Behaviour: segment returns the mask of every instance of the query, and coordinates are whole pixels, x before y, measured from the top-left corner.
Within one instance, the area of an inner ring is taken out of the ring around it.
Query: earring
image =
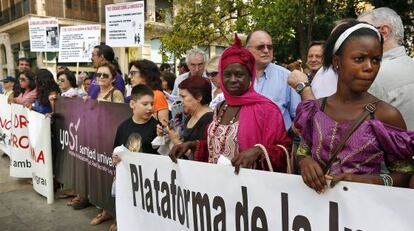
[[[335,68],[338,69],[339,69],[339,68],[338,64]]]

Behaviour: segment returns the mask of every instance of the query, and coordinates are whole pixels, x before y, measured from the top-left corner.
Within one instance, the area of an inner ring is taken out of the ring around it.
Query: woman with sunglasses
[[[18,74],[19,83],[20,87],[20,92],[21,92],[17,97],[10,100],[13,103],[20,104],[25,106],[29,106],[30,105],[37,99],[37,95],[35,79],[35,75],[31,70],[27,69],[24,70]]]
[[[80,89],[78,87],[76,82],[76,78],[74,74],[68,70],[63,70],[58,73],[57,76],[59,87],[62,91],[61,96],[66,97],[72,97],[83,96],[88,95]]]
[[[215,109],[217,105],[223,101],[224,101],[224,96],[220,87],[218,75],[218,67],[220,56],[215,56],[211,58],[207,64],[206,69],[206,74],[210,80],[213,87],[212,94],[212,100],[209,106],[213,109]]]
[[[121,91],[115,88],[114,89],[114,84],[116,72],[115,66],[111,64],[108,62],[103,62],[99,64],[99,65],[96,72],[96,76],[99,87],[99,92],[97,98],[98,101],[103,101],[119,103],[124,103],[124,97]]]

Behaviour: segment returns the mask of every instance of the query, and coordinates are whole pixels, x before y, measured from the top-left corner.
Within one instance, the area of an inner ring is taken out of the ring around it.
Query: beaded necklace
[[[237,110],[237,112],[236,113],[230,121],[228,125],[226,126],[224,134],[226,135],[220,137],[219,139],[220,147],[220,152],[218,153],[224,153],[225,144],[225,140],[228,135],[229,131],[230,131],[229,127],[233,124],[234,124],[237,117],[240,111],[241,107]],[[221,120],[223,117],[228,107],[228,104],[226,104],[221,111],[217,118],[217,122],[214,128],[213,129],[213,134],[215,134],[221,122]]]

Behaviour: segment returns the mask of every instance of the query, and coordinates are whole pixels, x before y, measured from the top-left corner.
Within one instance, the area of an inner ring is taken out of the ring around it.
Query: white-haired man
[[[200,49],[196,48],[193,48],[187,52],[186,58],[186,62],[188,67],[190,71],[179,76],[177,78],[175,81],[173,90],[171,94],[177,97],[179,93],[178,88],[179,84],[186,79],[190,77],[202,77],[205,69],[205,64],[207,60],[206,53]]]

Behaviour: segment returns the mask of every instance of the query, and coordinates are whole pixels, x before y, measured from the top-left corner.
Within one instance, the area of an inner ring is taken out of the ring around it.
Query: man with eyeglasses
[[[404,29],[402,21],[399,15],[392,9],[386,7],[382,7],[364,13],[359,16],[357,20],[367,22],[375,26],[379,31],[384,39],[383,48],[383,55],[380,69],[374,82],[370,87],[369,92],[378,98],[389,103],[398,109],[401,113],[406,123],[408,130],[414,130],[414,60],[407,55],[403,45]]]
[[[257,92],[270,99],[278,105],[282,113],[286,129],[289,130],[291,126],[292,121],[296,114],[296,108],[301,100],[299,95],[287,84],[288,76],[290,72],[286,69],[278,65],[271,63],[273,56],[273,48],[271,35],[264,31],[254,31],[248,35],[246,42],[248,50],[254,55],[256,62],[256,81],[254,87]]]
[[[179,75],[175,81],[173,90],[171,94],[171,95],[176,96],[178,96],[179,92],[178,86],[181,82],[190,77],[203,77],[205,69],[206,56],[205,52],[200,49],[196,48],[193,48],[187,52],[186,58],[186,62],[189,69],[189,72]]]

